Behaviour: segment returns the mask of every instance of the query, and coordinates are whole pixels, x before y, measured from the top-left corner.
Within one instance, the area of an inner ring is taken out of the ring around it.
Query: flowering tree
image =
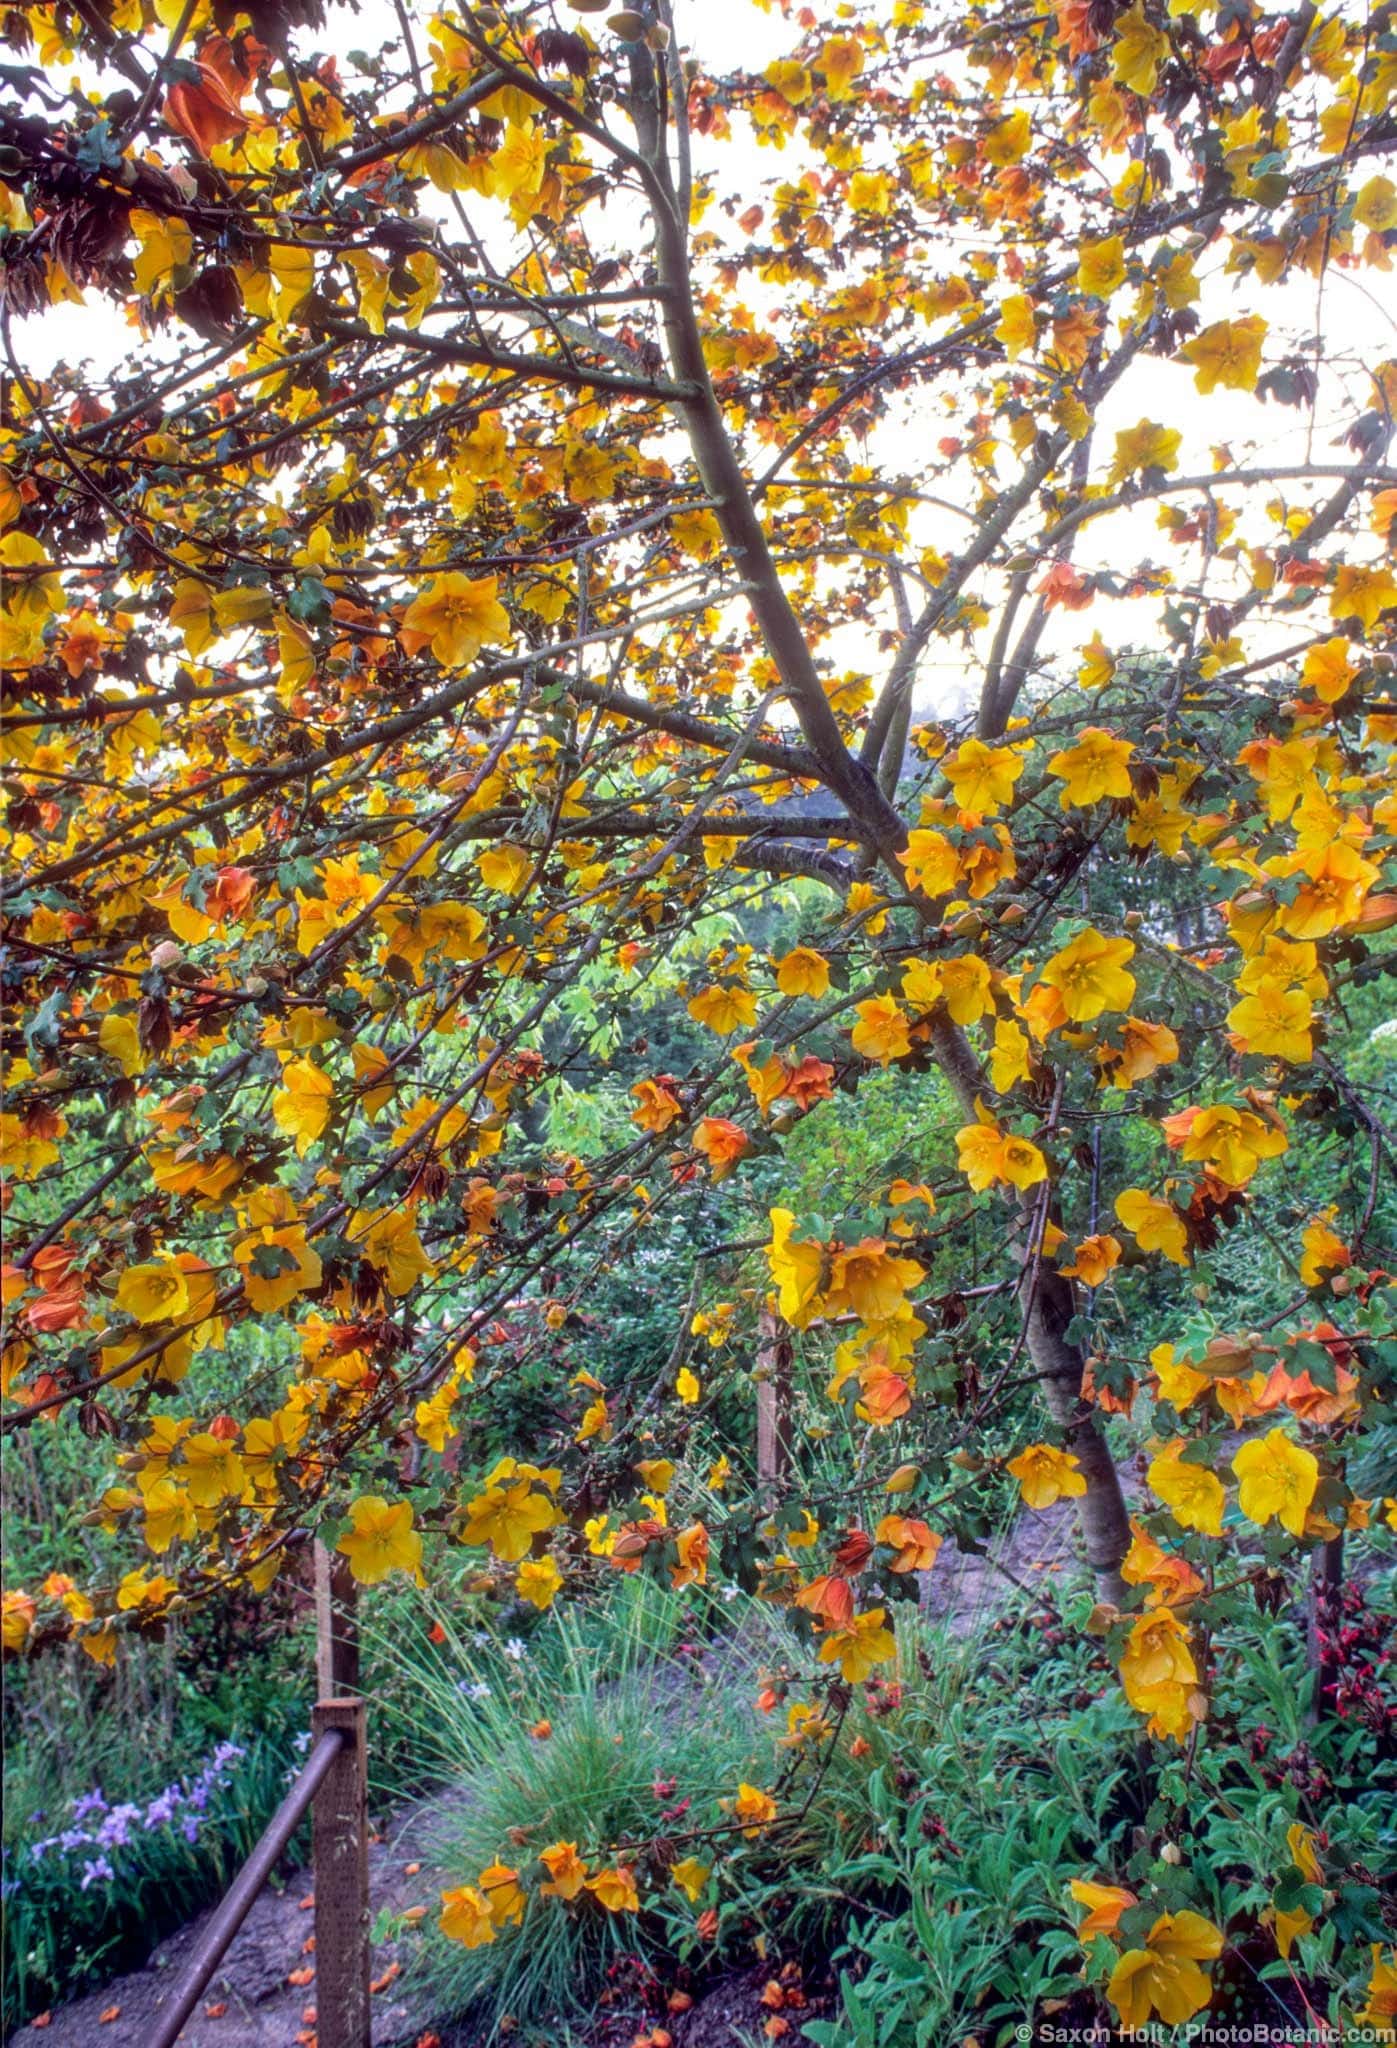
[[[1031,1510],[1074,1500],[1104,1632],[1143,1728],[1163,1745],[1206,1743],[1213,1668],[1277,1569],[1397,1511],[1363,1495],[1353,1463],[1392,1390],[1392,1294],[1377,1249],[1392,1144],[1363,1031],[1397,903],[1381,886],[1397,820],[1390,778],[1394,363],[1361,342],[1397,227],[1392,28],[1349,11],[1073,0],[1040,15],[900,1],[751,19],[778,55],[719,72],[661,0],[622,10],[398,6],[368,50],[320,0],[49,0],[8,21],[29,106],[0,118],[7,397],[0,493],[8,824],[7,1430],[81,1427],[111,1439],[118,1469],[98,1511],[134,1545],[125,1577],[7,1592],[10,1649],[75,1638],[99,1663],[182,1604],[272,1580],[319,1528],[365,1583],[422,1567],[422,1526],[445,1526],[544,1608],[569,1579],[646,1566],[701,1582],[715,1540],[810,1626],[813,1670],[836,1698],[894,1653],[887,1597],[927,1567],[984,1464],[1003,1459]],[[457,1497],[436,1464],[518,1367],[501,1312],[533,1301],[546,1339],[585,1297],[598,1263],[643,1245],[702,1180],[735,1183],[871,1071],[939,1082],[954,1114],[854,1231],[774,1205],[746,1300],[838,1341],[829,1398],[871,1434],[859,1478],[834,1511],[800,1490],[742,1513],[713,1475],[625,1461],[705,1397],[683,1327],[651,1393],[614,1402],[603,1357],[557,1394],[561,1424]],[[669,991],[712,1047],[688,1075],[641,1071],[613,1128],[581,1156],[549,1149],[540,1120],[600,1009],[618,1025],[643,990]],[[1219,1930],[1083,1880],[1093,1919],[1123,1946],[1111,1993],[1127,2024],[1199,2010]],[[1248,1241],[1290,1277],[1282,1312],[1238,1329],[1213,1255]],[[520,1874],[503,1865],[447,1903],[448,1932],[487,1941],[520,1910]],[[704,924],[795,880],[802,930],[775,954]],[[625,1866],[596,1870],[557,1844],[551,1890],[633,1909]],[[28,342],[64,322],[45,360],[105,341],[114,368],[27,367]],[[1127,1503],[1104,1417],[1145,1445],[1146,1493]],[[1131,1319],[1142,1299],[1171,1301],[1173,1341],[1140,1354]],[[1008,1446],[996,1434],[1028,1379],[1042,1419]],[[223,1348],[242,1372],[237,1413],[205,1390]],[[1285,1177],[1302,1145],[1326,1187],[1308,1206]],[[744,1786],[733,1826],[771,1822],[769,1795]],[[924,1456],[950,1413],[965,1445]]]

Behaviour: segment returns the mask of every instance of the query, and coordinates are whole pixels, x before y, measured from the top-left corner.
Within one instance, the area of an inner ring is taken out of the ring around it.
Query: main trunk
[[[1085,1557],[1095,1577],[1099,1599],[1120,1606],[1128,1589],[1119,1570],[1131,1543],[1128,1511],[1117,1470],[1092,1408],[1080,1399],[1085,1362],[1081,1351],[1065,1334],[1074,1312],[1071,1287],[1060,1275],[1040,1266],[1035,1287],[1026,1275],[1025,1289],[1033,1288],[1025,1340],[1047,1411],[1066,1436],[1087,1488],[1076,1504]]]

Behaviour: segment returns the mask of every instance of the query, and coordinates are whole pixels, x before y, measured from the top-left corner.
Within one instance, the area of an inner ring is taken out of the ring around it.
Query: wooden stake
[[[371,2048],[369,1904],[365,1705],[363,1699],[321,1698],[313,1711],[313,1731],[317,1738],[327,1730],[342,1730],[346,1740],[316,1794],[312,1808],[315,1912],[315,1999],[317,2048]]]
[[[757,1390],[757,1461],[759,1482],[768,1490],[781,1488],[789,1475],[792,1445],[791,1380],[793,1353],[789,1328],[774,1312],[765,1308],[760,1313]]]
[[[359,1689],[359,1641],[357,1611],[357,1590],[347,1558],[332,1552],[318,1539],[313,1546],[314,1582],[317,1631],[316,1672],[318,1697],[323,1700],[345,1698]]]

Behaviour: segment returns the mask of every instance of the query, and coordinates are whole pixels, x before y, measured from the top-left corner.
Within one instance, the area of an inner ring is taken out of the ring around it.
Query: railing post
[[[318,1538],[313,1545],[314,1586],[316,1619],[316,1659],[317,1695],[321,1700],[342,1699],[359,1690],[359,1646],[356,1585],[347,1559],[329,1550]]]
[[[766,1496],[783,1486],[789,1474],[792,1439],[791,1393],[792,1346],[789,1328],[775,1312],[763,1307],[759,1317],[759,1343],[757,1367],[757,1463],[759,1481]]]
[[[361,1699],[322,1698],[313,1709],[313,1730],[317,1739],[328,1730],[339,1730],[346,1739],[316,1794],[312,1808],[315,1917],[316,2048],[370,2048],[370,1966],[365,1702]]]

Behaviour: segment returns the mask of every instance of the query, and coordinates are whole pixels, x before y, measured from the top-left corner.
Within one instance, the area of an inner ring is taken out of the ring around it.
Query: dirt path
[[[264,1889],[179,2038],[182,2048],[307,2048],[314,2038],[313,1907],[309,1872],[299,1871],[281,1891]],[[431,2013],[413,1976],[412,1962],[420,1947],[403,1915],[419,1907],[436,1910],[445,1878],[432,1862],[432,1846],[450,1801],[433,1800],[396,1815],[370,1847],[370,1925],[383,1925],[385,1937],[373,1946],[373,2048],[410,2048],[429,2028]],[[159,1945],[146,1966],[54,2012],[43,2028],[32,2022],[9,2036],[13,2048],[148,2048],[155,2019],[180,1977],[210,1914],[204,1913]]]

